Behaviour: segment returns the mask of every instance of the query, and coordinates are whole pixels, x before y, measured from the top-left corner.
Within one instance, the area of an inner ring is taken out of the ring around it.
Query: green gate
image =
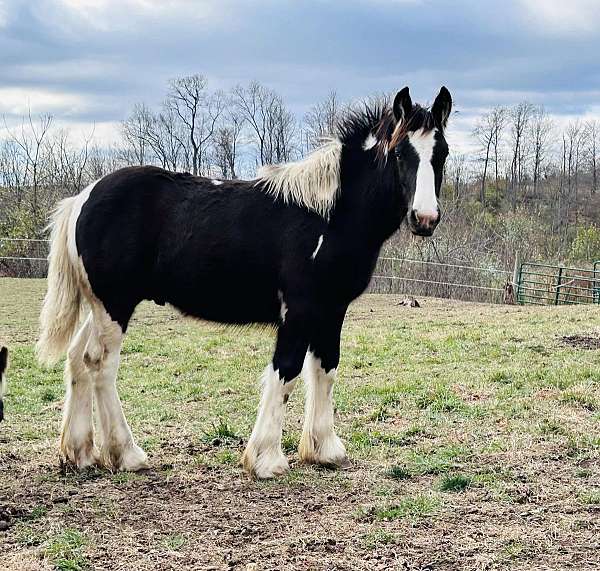
[[[563,266],[556,266],[530,262],[521,263],[518,273],[517,294],[517,303],[522,304],[551,305],[600,303],[600,261],[594,262],[593,269],[576,268]]]

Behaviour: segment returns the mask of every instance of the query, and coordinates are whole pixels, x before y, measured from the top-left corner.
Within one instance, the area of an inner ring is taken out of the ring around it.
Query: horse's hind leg
[[[116,382],[119,365],[123,334],[121,327],[117,322],[113,321],[103,307],[96,305],[93,309],[94,318],[93,327],[85,352],[84,358],[93,380],[95,399],[95,407],[101,463],[113,470],[134,471],[148,467],[146,454],[135,442],[129,426],[126,420],[117,391]]]
[[[94,445],[93,418],[92,412],[93,390],[91,377],[87,368],[84,363],[84,351],[93,326],[91,313],[73,340],[69,348],[65,368],[65,377],[66,395],[63,413],[60,447],[63,458],[80,468],[82,468],[95,464],[97,460],[97,452]]]

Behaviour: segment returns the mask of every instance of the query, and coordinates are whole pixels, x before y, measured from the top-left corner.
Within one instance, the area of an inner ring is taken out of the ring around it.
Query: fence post
[[[513,286],[515,294],[515,299],[517,304],[519,303],[520,289],[520,252],[516,250],[515,254],[513,276]]]
[[[559,304],[560,289],[562,281],[563,269],[562,265],[561,267],[560,265],[557,281],[555,300],[554,306]]]
[[[599,270],[600,264],[600,260],[595,262],[594,261],[593,270],[594,274],[593,283],[593,299],[596,303],[600,304],[600,268]]]

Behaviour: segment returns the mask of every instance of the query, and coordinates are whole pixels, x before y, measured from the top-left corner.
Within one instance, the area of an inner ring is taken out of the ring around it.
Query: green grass
[[[238,440],[239,438],[236,434],[233,429],[225,419],[219,418],[217,422],[213,422],[210,428],[204,431],[204,440],[211,443],[215,444],[215,443],[219,444],[223,441]]]
[[[363,539],[365,546],[369,549],[375,549],[381,546],[398,544],[399,539],[396,535],[390,532],[384,530],[378,529],[379,530],[371,531],[366,534]]]
[[[421,494],[414,496],[409,496],[402,498],[396,503],[384,506],[376,506],[373,511],[374,519],[381,521],[389,521],[408,518],[411,519],[418,519],[427,517],[433,514],[440,506],[440,500],[434,495],[430,493],[426,494]]]
[[[66,529],[48,539],[43,548],[45,557],[51,562],[58,571],[82,571],[89,568],[89,564],[83,554],[83,550],[86,543],[85,537],[78,531],[74,529]]]
[[[6,421],[0,430],[1,495],[23,511],[0,536],[0,553],[33,553],[60,569],[87,569],[107,549],[108,531],[132,512],[143,533],[127,530],[133,553],[151,548],[177,555],[196,552],[205,537],[201,513],[231,514],[232,526],[255,520],[265,526],[264,508],[285,494],[285,503],[273,508],[287,514],[300,529],[281,527],[276,532],[278,550],[301,536],[305,542],[314,534],[311,521],[377,551],[398,542],[410,554],[412,536],[432,551],[417,560],[436,561],[440,534],[451,526],[457,545],[465,545],[471,510],[482,509],[492,526],[498,513],[498,541],[481,541],[488,562],[523,558],[531,546],[512,541],[504,525],[521,526],[523,521],[513,521],[515,497],[556,507],[536,514],[536,525],[557,531],[559,545],[574,545],[573,533],[557,524],[553,514],[568,513],[591,529],[599,492],[594,487],[600,476],[600,394],[599,351],[577,349],[559,342],[562,335],[600,331],[600,310],[589,307],[509,307],[425,299],[417,312],[394,306],[395,297],[367,296],[350,308],[342,337],[342,355],[334,392],[337,430],[353,462],[350,470],[337,472],[299,464],[297,451],[302,431],[303,401],[301,382],[288,403],[282,444],[292,472],[273,482],[251,482],[242,474],[238,461],[252,428],[259,399],[258,378],[273,353],[274,331],[257,327],[234,329],[182,318],[171,309],[144,303],[138,308],[125,339],[118,385],[123,408],[137,441],[148,453],[151,470],[142,474],[112,473],[99,469],[59,473],[56,449],[64,390],[62,362],[48,370],[38,367],[33,350],[44,281],[0,279],[0,338],[11,347],[11,361],[5,405]],[[172,497],[196,485],[211,491],[195,504],[195,495],[182,503],[176,530],[167,527],[155,514],[170,513]],[[134,568],[137,560],[113,541],[114,568]],[[79,500],[53,505],[55,496],[75,497]],[[153,499],[147,513],[140,502]],[[369,506],[353,517],[357,505]],[[218,565],[227,558],[219,552]]]
[[[386,476],[391,479],[398,480],[403,480],[410,479],[412,475],[411,475],[410,471],[403,466],[396,465],[389,468],[386,472]]]
[[[465,490],[472,485],[472,480],[470,477],[460,474],[453,475],[447,475],[442,478],[439,484],[439,489],[444,492],[461,492]]]
[[[179,534],[171,534],[162,540],[161,545],[166,549],[170,551],[177,551],[181,549],[186,543],[186,539],[183,535]]]
[[[594,490],[586,492],[580,494],[580,499],[584,504],[591,505],[600,505],[600,490]]]

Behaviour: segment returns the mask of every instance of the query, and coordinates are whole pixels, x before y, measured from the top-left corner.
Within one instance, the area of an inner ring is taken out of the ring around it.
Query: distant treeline
[[[280,94],[257,82],[225,92],[211,89],[203,75],[195,75],[172,80],[167,87],[164,102],[157,109],[138,102],[121,124],[121,136],[110,146],[96,144],[93,136],[76,144],[69,130],[55,126],[52,115],[24,117],[21,125],[7,128],[0,144],[0,237],[42,238],[49,211],[60,198],[76,193],[88,183],[122,166],[150,164],[215,177],[252,177],[258,166],[292,160],[303,156],[334,130],[338,118],[347,107],[333,91],[325,100],[314,105],[302,118],[295,117]],[[567,261],[584,265],[600,257],[600,230],[595,224],[600,218],[600,194],[598,190],[599,121],[576,120],[560,130],[542,107],[525,102],[511,107],[495,107],[480,117],[472,134],[479,150],[471,154],[453,153],[448,161],[442,199],[443,221],[433,239],[425,241],[400,233],[387,250],[420,259],[451,262],[469,262],[479,266],[509,268],[518,250],[523,258],[550,261]],[[11,242],[0,243],[0,255],[10,253]]]

